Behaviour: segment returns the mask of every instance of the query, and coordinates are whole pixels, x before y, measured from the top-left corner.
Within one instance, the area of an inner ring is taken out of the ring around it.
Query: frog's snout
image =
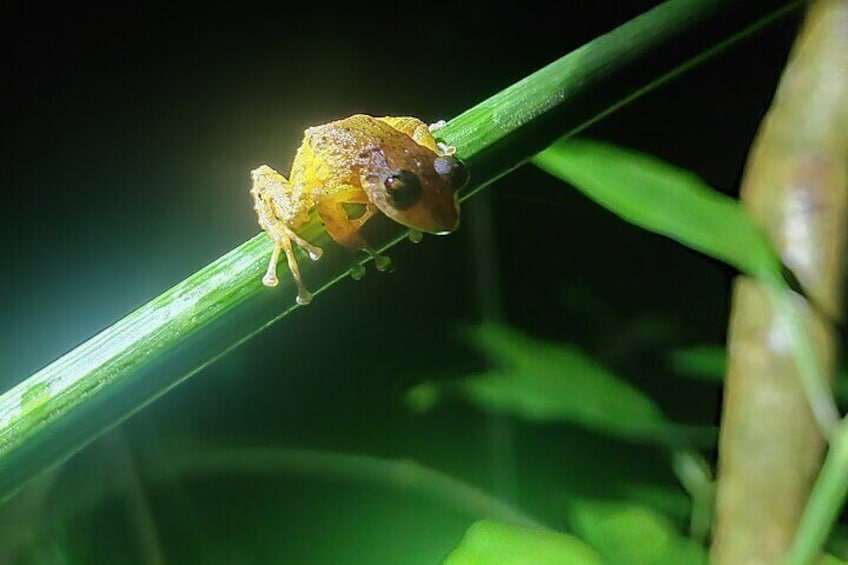
[[[459,215],[458,208],[455,202],[452,202],[436,207],[432,210],[434,225],[433,233],[441,235],[453,232],[457,229],[459,222]]]

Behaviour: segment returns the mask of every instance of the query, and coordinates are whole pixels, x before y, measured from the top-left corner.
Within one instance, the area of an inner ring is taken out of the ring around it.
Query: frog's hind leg
[[[313,297],[303,283],[298,264],[296,260],[291,242],[293,241],[308,252],[313,261],[320,258],[322,250],[301,238],[281,219],[280,210],[285,210],[287,194],[284,190],[288,183],[284,177],[269,167],[263,165],[252,172],[254,181],[251,191],[254,201],[254,208],[257,214],[259,224],[268,234],[274,243],[274,249],[262,282],[267,286],[275,286],[280,282],[275,272],[281,251],[285,252],[288,265],[298,289],[297,300],[298,304],[308,304]]]
[[[272,254],[272,259],[267,271],[263,279],[263,284],[270,286],[276,286],[277,282],[276,269],[276,265],[279,257],[279,253],[281,246],[285,253],[289,269],[293,276],[297,287],[297,293],[296,302],[301,305],[305,305],[310,303],[313,297],[312,293],[306,288],[302,280],[298,264],[294,254],[290,238],[283,237],[278,244],[275,241],[275,248]]]

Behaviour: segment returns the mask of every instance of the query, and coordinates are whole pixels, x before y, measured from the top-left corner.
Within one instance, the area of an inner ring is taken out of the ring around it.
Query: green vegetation
[[[521,331],[508,322],[484,317],[443,338],[465,352],[439,370],[416,359],[383,368],[400,374],[390,403],[404,412],[397,427],[412,426],[404,418],[439,420],[452,433],[489,435],[491,453],[467,453],[450,445],[419,447],[422,451],[457,450],[455,469],[439,469],[387,455],[410,448],[409,437],[398,430],[396,450],[374,441],[374,454],[363,455],[334,436],[333,417],[380,439],[393,438],[394,428],[367,423],[372,414],[360,413],[355,382],[319,392],[343,401],[327,404],[329,433],[314,429],[278,448],[279,437],[256,423],[255,446],[221,447],[221,442],[164,442],[135,462],[114,428],[191,377],[230,359],[242,374],[237,348],[298,309],[301,315],[284,320],[294,329],[319,310],[294,306],[295,287],[287,276],[272,293],[259,283],[272,247],[265,234],[258,234],[0,395],[0,491],[7,520],[21,519],[0,540],[24,562],[47,562],[66,547],[95,563],[110,551],[75,546],[72,520],[105,512],[122,496],[130,499],[130,518],[146,562],[225,562],[244,558],[242,554],[217,555],[212,541],[229,533],[229,523],[206,532],[177,484],[198,480],[230,509],[252,496],[269,500],[272,508],[229,519],[264,524],[249,533],[232,524],[241,545],[255,551],[247,561],[275,562],[274,548],[263,535],[274,530],[294,539],[306,525],[283,518],[289,501],[310,488],[345,488],[341,504],[325,510],[318,495],[313,516],[316,524],[350,512],[349,520],[370,524],[369,503],[360,496],[370,489],[419,496],[457,515],[441,523],[430,506],[421,510],[421,521],[432,518],[432,531],[424,531],[412,517],[408,528],[419,536],[408,548],[411,562],[425,562],[427,549],[450,565],[604,563],[707,563],[715,498],[714,453],[719,429],[662,401],[665,382],[690,383],[715,396],[726,369],[726,349],[713,343],[683,346],[666,338],[662,323],[637,319],[632,336],[618,342],[595,339],[566,343]],[[638,151],[574,136],[620,108],[799,8],[802,2],[780,2],[702,44],[673,53],[677,40],[725,13],[733,3],[708,0],[671,0],[581,47],[450,120],[438,134],[470,167],[472,183],[462,205],[472,208],[481,190],[528,161],[630,224],[678,243],[763,284],[775,309],[789,320],[791,349],[819,427],[832,446],[793,547],[795,563],[810,563],[828,542],[835,553],[848,536],[833,527],[848,490],[848,429],[840,420],[823,367],[778,253],[764,230],[738,200],[718,192],[698,176]],[[71,472],[63,477],[62,465],[100,436],[117,438],[121,481],[92,484]],[[301,234],[328,252],[317,264],[301,259],[305,281],[318,294],[350,276],[351,258],[331,243],[315,217]],[[163,494],[181,526],[198,533],[187,549],[163,556],[161,548],[181,545],[155,533],[155,511],[143,500],[151,490]],[[344,536],[332,526],[315,528],[331,542],[312,547],[292,541],[304,563],[313,554],[340,562],[353,558],[336,546]],[[326,358],[336,354],[331,344],[309,342],[295,333],[262,377],[286,382],[285,348],[302,347]],[[624,336],[627,322],[613,307],[591,307],[584,324]],[[389,331],[357,326],[353,310],[334,314],[340,326],[395,344]],[[408,236],[387,223],[374,247],[385,251]],[[486,488],[468,460],[489,455],[494,477]],[[56,501],[47,517],[33,519],[33,511],[41,489]],[[472,524],[451,550],[438,545],[461,524]],[[359,359],[356,379],[367,378],[373,359]],[[421,344],[415,358],[438,354],[436,345]],[[641,366],[632,360],[652,349],[654,364]],[[253,483],[229,496],[225,481]],[[386,540],[380,564],[398,551]],[[292,492],[274,489],[277,482],[293,481]],[[220,418],[226,423],[230,408],[222,398]],[[54,479],[64,486],[61,494],[50,493]],[[301,425],[293,404],[290,426]],[[312,437],[317,448],[299,448]],[[271,401],[257,388],[257,402]],[[391,515],[394,500],[380,510]],[[544,465],[527,464],[547,456]],[[48,544],[49,532],[62,532]],[[516,447],[516,433],[527,440]]]

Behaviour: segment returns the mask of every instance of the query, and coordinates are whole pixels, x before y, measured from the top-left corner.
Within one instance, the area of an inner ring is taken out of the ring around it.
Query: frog
[[[297,232],[316,211],[324,229],[335,242],[347,248],[358,249],[374,254],[362,234],[362,228],[373,216],[382,215],[408,228],[412,239],[423,233],[442,235],[452,233],[458,228],[460,216],[459,192],[468,182],[468,170],[455,154],[455,148],[436,140],[433,134],[444,122],[428,125],[416,118],[357,114],[345,118],[305,129],[301,144],[295,154],[288,179],[266,164],[251,171],[252,187],[250,191],[259,225],[275,244],[262,283],[270,288],[278,285],[277,264],[283,252],[297,288],[296,303],[302,305],[310,303],[313,296],[303,282],[295,252],[294,244],[304,250],[312,260],[320,260],[324,249],[303,239]]]

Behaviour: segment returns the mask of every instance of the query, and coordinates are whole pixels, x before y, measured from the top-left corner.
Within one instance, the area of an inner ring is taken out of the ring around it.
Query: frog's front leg
[[[341,245],[352,248],[365,249],[368,245],[359,233],[365,223],[379,211],[377,207],[370,202],[366,193],[361,188],[353,186],[345,186],[333,190],[332,194],[323,197],[318,203],[316,207],[327,231],[332,238]],[[355,218],[350,217],[344,205],[364,205],[364,212]]]
[[[252,171],[253,183],[251,191],[254,201],[254,208],[257,214],[259,224],[268,234],[274,243],[274,249],[266,272],[261,282],[267,286],[276,286],[279,281],[276,274],[276,268],[281,250],[285,253],[288,265],[298,289],[297,302],[301,304],[309,304],[313,295],[305,288],[293,250],[291,242],[295,241],[299,246],[307,251],[313,260],[319,259],[322,253],[321,249],[302,239],[283,218],[286,217],[285,212],[291,210],[293,203],[287,180],[281,175],[270,167],[264,165]]]
[[[350,186],[335,192],[331,198],[326,198],[317,205],[317,209],[327,231],[334,240],[344,246],[363,250],[371,257],[378,271],[387,271],[392,263],[389,257],[380,255],[371,248],[361,235],[360,230],[369,219],[379,212],[378,208],[370,202],[365,192],[357,187]],[[350,217],[345,205],[364,205],[363,213],[354,218]],[[359,280],[364,275],[364,267],[357,265],[351,274],[354,279]]]

